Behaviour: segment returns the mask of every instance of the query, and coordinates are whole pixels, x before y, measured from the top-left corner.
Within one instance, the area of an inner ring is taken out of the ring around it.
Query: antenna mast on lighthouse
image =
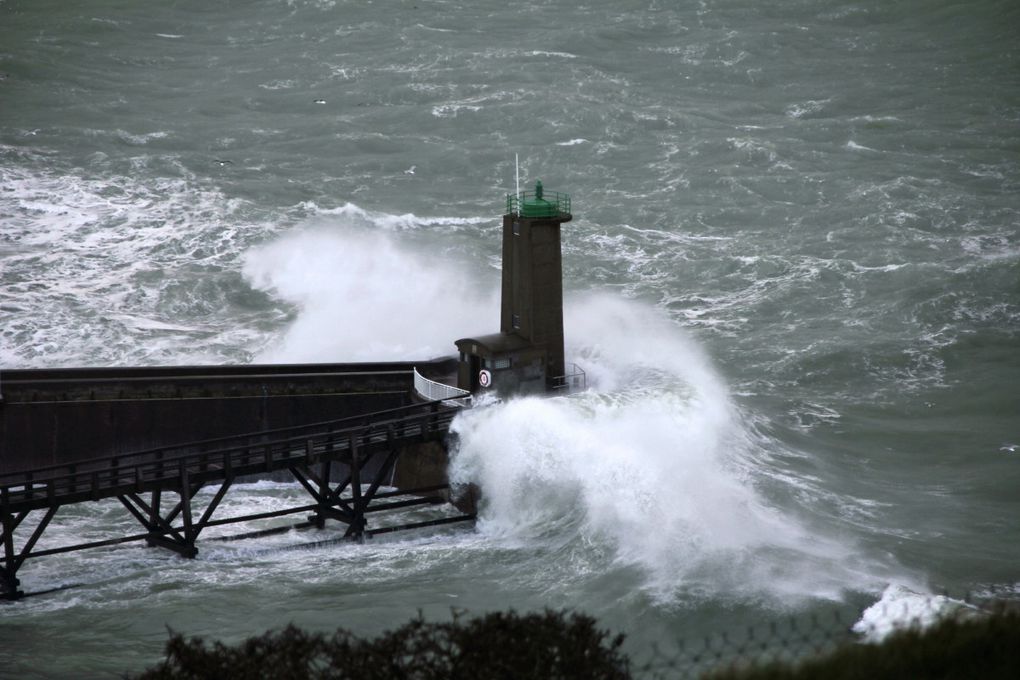
[[[516,188],[516,195],[518,196],[518,200],[520,200],[521,191],[520,190],[519,158],[519,154],[515,153],[515,166]],[[518,215],[520,212],[520,208],[518,204]]]

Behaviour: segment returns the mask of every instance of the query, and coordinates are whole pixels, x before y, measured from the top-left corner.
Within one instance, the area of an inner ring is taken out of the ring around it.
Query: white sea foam
[[[727,393],[727,389],[700,348],[655,312],[622,300],[598,297],[571,304],[567,320],[570,354],[587,372],[592,389],[582,395],[554,399],[524,398],[464,414],[454,424],[460,443],[450,470],[455,481],[480,483],[484,501],[478,530],[492,540],[514,540],[560,533],[591,547],[592,555],[608,550],[615,565],[643,572],[645,590],[655,599],[668,602],[688,594],[725,598],[769,598],[784,604],[810,597],[838,599],[845,589],[878,589],[883,582],[882,570],[846,542],[813,529],[789,511],[769,504],[756,488],[754,443]]]
[[[863,115],[850,118],[851,122],[878,123],[892,123],[901,122],[901,119],[895,116],[883,116]]]
[[[853,631],[863,636],[868,642],[880,642],[892,633],[906,629],[926,628],[948,617],[957,616],[977,615],[979,610],[963,601],[919,591],[901,584],[892,584],[887,587],[878,601],[863,612],[859,621],[854,624]]]
[[[523,53],[527,56],[554,57],[569,59],[576,59],[577,55],[571,53],[556,51],[534,50]]]
[[[682,59],[682,63],[689,65],[700,65],[708,52],[709,46],[705,44],[688,44],[666,47],[653,47],[641,48],[648,51],[680,56]]]
[[[849,140],[846,145],[847,150],[857,151],[878,152],[876,149],[864,146],[852,140]]]
[[[796,118],[801,118],[808,117],[823,111],[827,104],[831,103],[832,99],[826,99],[822,100],[810,100],[803,102],[792,104],[787,108],[786,113],[789,117]]]
[[[261,83],[257,86],[263,89],[270,90],[291,89],[296,87],[298,81],[291,79],[277,79],[265,83]]]
[[[153,319],[127,314],[116,314],[111,317],[123,324],[125,328],[139,331],[176,332],[192,332],[198,329],[194,326],[185,325],[165,322]]]
[[[750,160],[764,159],[772,163],[777,163],[778,156],[774,145],[770,142],[754,138],[739,138],[733,137],[726,140],[733,148],[746,154]]]
[[[452,29],[442,28],[429,26],[419,23],[414,26],[422,29],[431,31],[447,33],[451,33],[456,32]]]
[[[215,274],[232,266],[247,239],[256,238],[266,229],[238,223],[234,216],[243,203],[183,179],[153,178],[143,181],[123,176],[97,177],[68,172],[52,173],[0,168],[0,214],[6,215],[2,240],[12,248],[3,255],[4,285],[0,290],[0,300],[8,309],[0,336],[0,361],[9,366],[88,364],[205,363],[216,361],[218,347],[251,341],[252,329],[239,328],[233,319],[204,314],[214,302],[208,298],[224,294],[219,286],[203,282],[202,275]]]
[[[795,427],[804,431],[808,431],[822,425],[831,425],[837,422],[842,417],[839,412],[829,407],[815,403],[806,402],[797,404],[797,408],[793,409],[788,412]]]
[[[998,233],[973,236],[966,236],[960,239],[960,247],[969,254],[976,256],[980,261],[991,262],[1002,260],[1020,260],[1020,245],[1014,244],[1016,234]]]
[[[457,117],[461,112],[476,112],[481,110],[483,106],[468,104],[445,104],[432,107],[432,115],[441,118]]]
[[[394,231],[413,230],[430,227],[442,227],[448,230],[455,230],[493,222],[491,217],[418,216],[412,213],[396,214],[366,210],[351,202],[335,208],[323,208],[313,202],[305,202],[296,207],[307,215],[335,217],[348,226],[382,229],[386,231]]]
[[[477,112],[482,110],[486,106],[500,102],[512,96],[511,93],[504,91],[498,91],[491,93],[452,101],[437,105],[432,108],[432,115],[442,118],[453,117],[457,116],[462,112]]]
[[[848,262],[855,272],[892,272],[907,267],[911,266],[910,263],[902,263],[877,266],[865,266],[853,261]]]
[[[139,134],[134,134],[121,129],[104,130],[88,129],[84,129],[83,133],[90,136],[99,137],[111,137],[133,146],[144,146],[151,140],[167,138],[170,134],[165,131],[157,131],[149,133]]]

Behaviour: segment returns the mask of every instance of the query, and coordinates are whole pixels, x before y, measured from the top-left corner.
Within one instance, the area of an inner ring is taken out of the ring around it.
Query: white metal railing
[[[556,390],[563,390],[569,393],[585,391],[587,387],[586,373],[580,367],[572,363],[567,365],[567,371],[566,375],[553,378],[553,388]]]
[[[459,406],[470,406],[471,400],[471,393],[465,390],[428,379],[422,376],[415,367],[414,371],[414,388],[418,395],[428,401],[435,401],[440,400],[454,403]]]

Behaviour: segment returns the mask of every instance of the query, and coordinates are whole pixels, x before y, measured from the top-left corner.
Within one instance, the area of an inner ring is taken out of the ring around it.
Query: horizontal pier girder
[[[76,544],[41,550],[34,550],[24,556],[26,558],[36,558],[148,540],[153,537],[173,533],[182,533],[184,528],[180,525],[174,525],[164,529],[107,539]],[[377,495],[375,499],[402,496],[416,496],[406,501],[400,501],[389,504],[370,505],[365,509],[366,514],[405,507],[446,502],[442,496],[428,496],[416,497],[418,495],[448,488],[444,486],[396,491]],[[272,511],[219,519],[212,519],[205,524],[206,528],[260,520],[271,519],[316,511],[320,507],[314,503]],[[307,521],[291,525],[277,527],[206,539],[212,541],[233,541],[290,531],[295,528],[312,527],[312,522]],[[372,535],[421,526],[432,526],[428,522],[394,527],[384,527],[366,530],[366,534]],[[463,515],[461,521],[475,516]],[[450,518],[441,518],[439,523],[444,523]],[[0,567],[0,578],[2,578],[3,567]],[[4,561],[0,557],[0,565]]]

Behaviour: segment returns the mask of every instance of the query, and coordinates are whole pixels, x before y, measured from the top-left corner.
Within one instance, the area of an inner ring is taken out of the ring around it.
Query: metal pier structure
[[[209,527],[308,512],[304,526],[323,528],[330,519],[346,525],[345,537],[357,540],[383,532],[474,519],[474,499],[458,504],[463,514],[408,524],[368,528],[367,514],[450,500],[446,474],[448,456],[442,442],[458,409],[470,405],[473,395],[563,394],[586,387],[585,372],[566,364],[564,350],[561,227],[573,220],[569,195],[545,190],[539,181],[533,190],[507,196],[502,238],[501,331],[455,341],[459,357],[412,363],[332,364],[4,370],[0,408],[0,600],[23,597],[18,572],[28,559],[140,540],[194,559],[200,535]],[[63,546],[35,548],[62,507],[115,498],[140,525],[140,533]],[[240,477],[289,473],[307,492],[311,502],[295,507],[239,517],[214,518],[223,498]],[[219,485],[204,508],[194,500],[199,489]],[[246,536],[292,528],[284,527],[242,534]]]
[[[108,454],[121,454],[224,436],[296,426],[409,405],[414,400],[413,379],[415,368],[427,377],[440,380],[455,371],[455,359],[422,362],[213,366],[107,367],[3,370],[0,406],[0,475],[56,465]]]
[[[307,520],[296,526],[323,528],[329,519],[346,524],[345,537],[355,540],[397,530],[474,520],[473,507],[463,514],[403,525],[368,526],[366,515],[418,505],[446,503],[449,499],[447,483],[384,492],[379,490],[391,481],[399,457],[404,453],[413,455],[427,442],[443,442],[459,406],[437,400],[362,414],[348,418],[101,457],[0,475],[0,541],[3,545],[0,572],[0,599],[13,600],[24,596],[17,573],[27,560],[68,552],[138,541],[172,550],[189,559],[198,555],[197,541],[205,528],[308,512]],[[37,550],[36,545],[62,508],[78,503],[116,498],[139,524],[141,531],[131,535]],[[239,517],[215,518],[215,513],[234,483],[243,476],[282,473],[291,475],[309,495],[309,504]],[[201,488],[218,484],[218,489],[204,508],[196,506],[195,495]],[[290,530],[295,524],[232,537],[239,538]]]

